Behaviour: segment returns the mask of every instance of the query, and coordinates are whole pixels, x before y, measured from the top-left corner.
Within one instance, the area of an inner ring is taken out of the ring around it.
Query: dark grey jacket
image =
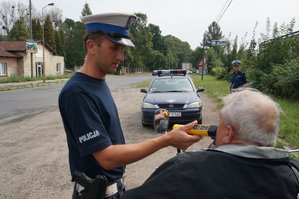
[[[230,145],[212,150],[196,152],[188,152],[182,153],[161,165],[145,182],[142,186],[128,191],[121,199],[219,199],[263,199],[267,198],[272,199],[296,199],[299,192],[299,183],[291,166],[291,160],[299,169],[299,163],[289,158],[287,152],[267,147],[261,148],[253,146],[246,147],[242,147],[234,145]]]

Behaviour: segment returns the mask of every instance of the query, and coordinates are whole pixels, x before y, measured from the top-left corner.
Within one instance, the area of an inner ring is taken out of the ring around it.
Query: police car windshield
[[[187,78],[160,78],[162,79],[157,78],[152,84],[150,90],[150,92],[154,93],[159,92],[192,92],[193,90],[193,88],[191,84]]]

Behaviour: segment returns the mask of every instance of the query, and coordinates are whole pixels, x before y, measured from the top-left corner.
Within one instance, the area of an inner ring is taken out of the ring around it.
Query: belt
[[[118,193],[118,189],[117,182],[116,182],[112,184],[108,186],[107,186],[105,194],[105,197],[108,197],[113,195],[117,193]]]
[[[115,182],[111,184],[106,187],[105,197],[109,197],[117,193],[118,193],[118,186],[117,182]],[[80,185],[79,183],[75,183],[75,190],[79,193],[85,189],[84,186]],[[124,179],[122,178],[118,180],[120,183],[124,183]]]

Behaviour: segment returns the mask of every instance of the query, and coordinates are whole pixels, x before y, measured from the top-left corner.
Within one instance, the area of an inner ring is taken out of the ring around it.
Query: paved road
[[[38,114],[52,108],[57,107],[57,101],[59,93],[63,86],[63,84],[59,84],[57,85],[22,89],[6,91],[0,91],[0,123],[2,123],[12,119]],[[119,76],[111,75],[107,76],[107,81],[111,90],[113,91],[120,88],[125,88],[142,81],[153,79],[152,78],[151,74],[147,73],[147,74],[130,75],[124,76]],[[17,83],[13,85],[21,86],[22,83]],[[29,84],[27,82],[22,84]]]

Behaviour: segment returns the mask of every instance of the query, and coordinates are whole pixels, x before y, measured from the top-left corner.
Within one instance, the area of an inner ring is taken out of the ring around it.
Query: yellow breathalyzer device
[[[189,134],[204,136],[209,136],[213,138],[215,138],[217,129],[217,126],[215,125],[198,124],[197,124],[191,129],[185,131]],[[173,129],[178,128],[183,125],[178,124],[174,124]]]

